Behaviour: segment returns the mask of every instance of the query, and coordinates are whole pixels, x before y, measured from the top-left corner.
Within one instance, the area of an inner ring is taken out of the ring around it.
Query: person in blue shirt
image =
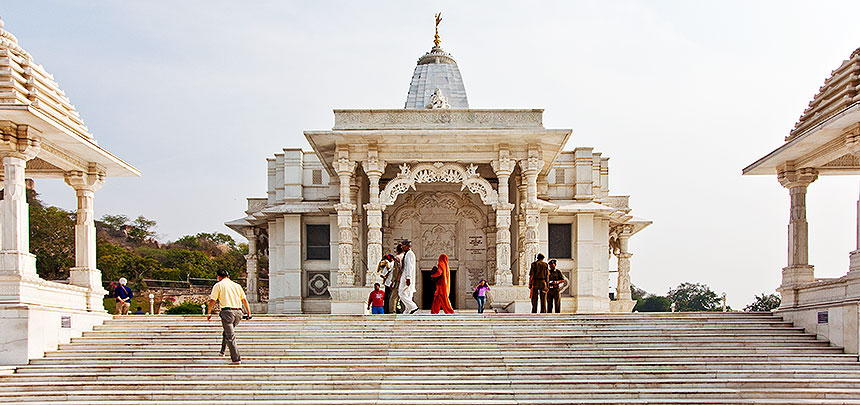
[[[130,288],[126,286],[128,280],[124,278],[119,278],[119,286],[115,289],[116,301],[116,315],[127,315],[129,311],[131,301],[133,294]]]

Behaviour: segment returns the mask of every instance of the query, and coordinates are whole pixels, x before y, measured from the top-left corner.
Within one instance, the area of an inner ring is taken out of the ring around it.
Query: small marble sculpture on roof
[[[430,97],[430,101],[426,107],[426,108],[431,109],[450,109],[451,107],[446,97],[442,93],[441,89],[437,87],[434,92]]]

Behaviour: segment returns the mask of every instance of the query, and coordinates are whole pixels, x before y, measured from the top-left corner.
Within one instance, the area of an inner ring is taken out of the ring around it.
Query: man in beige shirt
[[[241,307],[245,307],[250,318],[250,310],[245,293],[242,287],[238,284],[229,279],[229,275],[226,270],[221,269],[217,271],[217,278],[218,282],[214,285],[208,302],[207,321],[211,319],[211,314],[216,301],[220,303],[221,309],[220,313],[223,329],[221,351],[222,356],[225,350],[225,346],[229,348],[231,359],[231,365],[236,365],[241,364],[241,358],[235,343],[235,338],[234,329],[242,318],[242,314]]]

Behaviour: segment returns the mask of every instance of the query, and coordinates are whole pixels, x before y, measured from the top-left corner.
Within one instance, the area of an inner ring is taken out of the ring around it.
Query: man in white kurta
[[[411,241],[404,241],[402,247],[405,253],[404,254],[398,292],[400,301],[404,306],[404,314],[411,314],[417,311],[418,307],[413,300],[413,296],[416,290],[415,284],[416,268],[416,258],[414,253],[411,249]]]

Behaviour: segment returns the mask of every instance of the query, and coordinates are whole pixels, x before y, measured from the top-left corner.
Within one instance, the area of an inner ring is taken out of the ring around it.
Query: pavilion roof
[[[19,45],[16,37],[4,29],[4,23],[0,19],[0,120],[12,122],[18,125],[29,125],[40,133],[43,149],[37,157],[40,162],[36,174],[41,170],[43,177],[55,177],[65,170],[86,168],[94,164],[103,168],[108,176],[139,176],[141,172],[98,146],[97,142],[68,98],[50,73],[34,61],[33,57]]]
[[[784,164],[799,168],[806,167],[817,169],[821,175],[843,175],[860,173],[860,162],[846,146],[846,131],[857,126],[860,121],[860,47],[831,74],[800,118],[795,127],[785,139],[785,143],[775,150],[743,169],[744,175],[775,175]]]
[[[812,128],[845,110],[860,101],[860,47],[835,70],[831,72],[831,76],[827,78],[794,127],[785,141],[791,141]]]

